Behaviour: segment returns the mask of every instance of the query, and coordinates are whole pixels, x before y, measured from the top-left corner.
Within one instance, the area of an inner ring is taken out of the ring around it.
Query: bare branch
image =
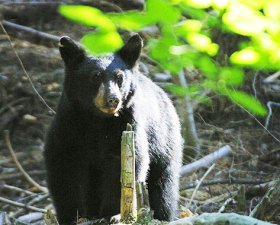
[[[6,174],[0,175],[0,180],[9,180],[21,177],[24,175],[21,173],[14,173],[12,174]],[[36,170],[28,172],[28,174],[33,175],[45,175],[46,173],[46,171],[42,170]]]
[[[60,37],[51,34],[45,33],[47,32],[42,32],[26,26],[24,26],[7,21],[3,20],[3,26],[7,28],[10,28],[17,31],[26,32],[30,35],[31,35],[45,39],[46,39],[52,42],[53,42],[56,46],[58,42],[59,44]]]
[[[47,194],[39,195],[37,196],[26,204],[27,206],[31,206],[36,203],[40,202],[48,198],[49,196],[48,192]],[[18,216],[23,213],[25,209],[21,209],[11,214],[11,216],[16,218]]]
[[[2,197],[0,197],[0,201],[13,206],[24,208],[35,211],[45,213],[47,212],[47,210],[31,206],[28,206],[22,203],[19,203]]]
[[[199,181],[195,189],[192,194],[191,198],[186,208],[189,209],[194,198],[198,189],[200,186],[200,185],[204,179],[205,179],[215,166],[215,164],[214,164],[210,167],[209,168],[203,176]]]
[[[227,179],[218,179],[207,181],[202,182],[200,186],[207,186],[221,184],[249,184],[254,185],[267,183],[271,181],[272,180],[262,180],[260,179],[252,180],[244,178],[233,178],[231,177]],[[197,182],[193,182],[195,183],[188,183],[181,187],[181,190],[191,189],[197,186]]]
[[[230,154],[231,152],[231,147],[227,145],[226,145],[214,152],[192,163],[182,166],[181,171],[181,176],[184,176],[192,172],[201,168],[206,168],[211,164],[216,161]]]
[[[36,194],[30,191],[26,190],[13,186],[5,184],[4,183],[3,188],[14,191],[22,193],[29,195],[36,195]]]
[[[15,163],[17,167],[24,176],[28,182],[32,184],[32,185],[36,187],[40,190],[45,193],[48,193],[48,189],[40,185],[30,177],[27,173],[23,168],[19,162],[15,154],[10,141],[9,135],[9,131],[7,130],[4,131],[4,136],[6,144],[7,147],[11,155],[13,160]]]

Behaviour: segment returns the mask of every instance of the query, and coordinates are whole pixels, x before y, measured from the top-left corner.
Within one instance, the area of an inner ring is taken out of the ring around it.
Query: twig
[[[44,187],[43,187],[33,180],[27,173],[23,168],[17,159],[17,158],[12,147],[9,136],[9,131],[7,130],[4,131],[4,136],[6,144],[7,147],[17,167],[24,176],[28,182],[32,184],[32,185],[36,187],[40,190],[45,193],[48,193],[48,189]]]
[[[275,136],[261,123],[255,116],[242,106],[240,104],[236,103],[237,107],[238,106],[246,112],[252,117],[253,117],[253,118],[266,132],[275,140],[280,143],[280,139]]]
[[[280,78],[280,70],[278,71],[264,79],[262,82],[264,84],[270,84],[274,82],[279,76]]]
[[[210,167],[209,168],[203,176],[199,181],[195,189],[192,194],[191,198],[186,208],[189,209],[194,198],[198,189],[200,186],[202,182],[212,170],[215,166],[215,163]]]
[[[218,213],[222,213],[225,209],[225,208],[230,202],[234,202],[234,199],[232,198],[228,198],[220,208],[218,211]]]
[[[0,201],[8,204],[14,206],[23,208],[39,212],[46,213],[47,211],[47,210],[31,206],[28,206],[22,203],[19,203],[2,197],[0,197]]]
[[[280,103],[275,102],[271,101],[268,101],[267,103],[267,107],[269,111],[269,112],[266,118],[265,122],[265,126],[266,130],[268,128],[270,119],[272,115],[272,110],[271,106],[276,106],[280,107]]]
[[[56,44],[59,43],[60,37],[56,36],[57,35],[47,34],[49,33],[39,31],[29,27],[17,24],[7,21],[3,20],[3,26],[14,29],[14,30],[26,32],[30,35],[33,35],[41,38],[46,39]],[[6,35],[7,32],[4,31]]]
[[[21,173],[14,173],[12,174],[6,174],[0,175],[0,180],[8,180],[18,178],[23,176],[23,174]],[[42,170],[36,170],[28,172],[28,174],[33,175],[45,175],[46,173],[46,171]]]
[[[257,91],[255,86],[257,75],[258,77],[258,72],[256,72],[253,79],[252,86],[254,93],[254,97],[257,98]]]
[[[231,147],[227,145],[226,145],[214,152],[192,163],[182,166],[181,171],[181,176],[185,176],[185,175],[190,173],[201,168],[206,167],[207,167],[214,162],[230,154],[231,152]]]
[[[29,99],[29,97],[21,97],[23,98],[19,98],[5,105],[5,106],[0,109],[0,114],[1,114],[14,105],[19,104],[17,103],[21,103]]]
[[[44,200],[48,198],[49,196],[49,194],[45,194],[37,196],[26,204],[28,206],[32,206],[34,204]],[[16,218],[18,216],[26,210],[23,209],[21,209],[11,214],[11,216]]]
[[[29,74],[27,72],[23,64],[23,63],[14,47],[10,37],[6,30],[5,29],[2,22],[0,20],[0,26],[2,29],[7,38],[12,49],[22,69],[30,84],[33,90],[38,97],[41,101],[48,109],[48,110],[54,114],[55,114],[55,111],[48,105],[44,99],[39,93],[36,89]]]
[[[14,191],[22,193],[29,195],[36,195],[36,194],[30,191],[26,190],[13,186],[5,184],[4,183],[3,188]]]
[[[271,181],[272,180],[263,180],[259,179],[255,180],[245,179],[238,179],[230,177],[231,178],[225,179],[218,179],[207,181],[202,182],[201,186],[207,186],[221,184],[249,184],[254,185],[267,183]],[[181,186],[181,190],[191,189],[197,186],[197,182],[193,182],[195,183],[191,183],[185,184],[182,188]]]

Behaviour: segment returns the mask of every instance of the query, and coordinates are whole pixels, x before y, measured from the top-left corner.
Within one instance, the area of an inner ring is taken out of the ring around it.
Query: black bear
[[[76,221],[78,216],[89,218],[108,218],[120,213],[120,146],[122,133],[126,128],[127,123],[131,124],[135,132],[136,176],[137,181],[147,183],[150,205],[156,219],[169,221],[175,218],[177,208],[179,175],[182,155],[182,140],[179,119],[172,103],[165,92],[149,79],[139,72],[137,62],[140,55],[143,43],[141,37],[137,34],[132,36],[120,50],[107,56],[97,57],[88,55],[81,46],[68,37],[62,37],[58,46],[65,65],[65,77],[63,91],[54,120],[48,131],[45,146],[45,156],[48,186],[56,209],[58,220],[61,224],[71,224],[71,221]]]

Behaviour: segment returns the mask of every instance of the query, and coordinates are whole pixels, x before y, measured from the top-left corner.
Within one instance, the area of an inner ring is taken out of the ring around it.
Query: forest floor
[[[255,118],[239,107],[222,97],[209,94],[212,100],[212,105],[194,104],[194,112],[199,139],[202,149],[198,159],[226,145],[232,146],[232,154],[226,158],[219,160],[204,182],[213,182],[201,186],[189,206],[190,199],[197,183],[205,173],[207,169],[201,169],[183,178],[181,182],[181,199],[180,203],[182,216],[186,215],[188,205],[191,212],[200,214],[204,212],[234,212],[247,216],[263,196],[266,190],[262,184],[280,177],[280,143],[273,136],[280,139],[280,108],[274,108],[267,131],[263,126],[265,118]],[[3,135],[4,130],[8,130],[13,148],[20,163],[30,176],[41,185],[46,187],[46,180],[43,156],[44,138],[47,128],[52,120],[53,116],[49,109],[43,104],[35,93],[17,60],[14,52],[10,45],[6,35],[0,30],[0,197],[25,204],[37,198],[32,205],[43,209],[52,208],[51,200],[23,178],[12,159]],[[11,38],[15,49],[32,79],[36,89],[54,111],[62,89],[62,83],[64,75],[63,66],[57,46],[50,44],[46,46],[35,40],[29,40],[18,32],[14,35],[11,31]],[[54,13],[55,10],[38,9],[37,6],[6,6],[4,10],[4,19],[59,36],[68,35],[78,40],[87,29],[67,21]],[[254,94],[251,87],[255,84],[257,96],[265,104],[269,101],[280,101],[280,94],[272,96],[264,91],[260,84],[262,78],[260,74],[254,82],[249,78],[244,89]],[[0,202],[0,208],[10,216],[20,219],[33,211],[22,209],[7,203]],[[40,215],[37,222],[28,223],[25,218],[21,224],[40,224]],[[11,188],[11,186],[34,192],[33,194]],[[146,62],[148,68],[154,72],[165,72],[158,71]],[[186,77],[191,82],[195,82],[197,77]],[[280,224],[280,219],[276,221],[269,221]],[[25,14],[21,14],[22,10],[25,10]],[[151,72],[151,79],[155,78]],[[44,12],[40,14],[40,10]]]

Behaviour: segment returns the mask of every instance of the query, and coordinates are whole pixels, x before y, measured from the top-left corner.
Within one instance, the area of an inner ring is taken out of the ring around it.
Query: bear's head
[[[64,83],[64,91],[67,98],[76,107],[82,108],[86,110],[93,110],[101,115],[114,116],[118,116],[119,112],[131,91],[135,74],[137,61],[140,55],[143,44],[141,37],[137,35],[132,36],[122,48],[116,52],[107,56],[99,57],[88,55],[81,46],[70,38],[65,36],[60,39],[59,47],[60,53],[65,65],[65,69],[66,73]]]

